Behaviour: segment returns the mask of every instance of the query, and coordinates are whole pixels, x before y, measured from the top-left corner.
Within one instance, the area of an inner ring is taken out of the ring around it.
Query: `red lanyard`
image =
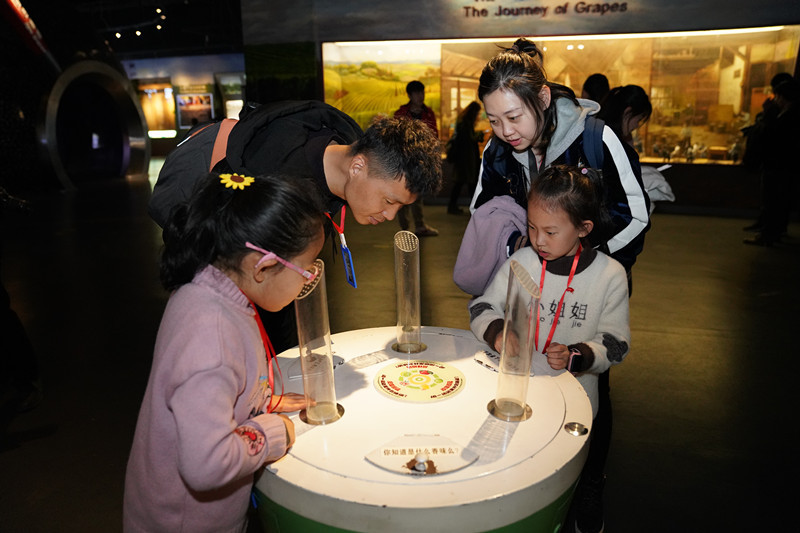
[[[573,261],[568,279],[567,286],[562,295],[556,310],[555,316],[548,336],[542,351],[544,355],[552,340],[555,330],[557,326],[563,305],[565,296],[567,292],[574,292],[574,289],[570,286],[575,274],[582,248],[580,243]],[[535,344],[538,350],[539,326],[541,304],[537,309],[535,332]],[[547,260],[543,260],[539,287],[542,292],[545,277]]]
[[[279,365],[277,365],[276,355],[271,342],[267,334],[256,305],[248,298],[249,301],[255,313],[255,317],[266,353],[268,379],[268,383],[272,394],[274,394],[274,384],[273,363],[278,367],[278,371],[281,378],[282,393],[279,397],[278,401],[275,405],[270,407],[271,401],[267,406],[267,412],[271,413],[275,411],[282,400],[283,392],[283,380]]]
[[[339,235],[343,237],[343,230],[345,222],[345,212],[346,206],[342,206],[341,213],[340,225],[337,225],[333,220],[330,214],[326,212],[326,214],[339,234]]]

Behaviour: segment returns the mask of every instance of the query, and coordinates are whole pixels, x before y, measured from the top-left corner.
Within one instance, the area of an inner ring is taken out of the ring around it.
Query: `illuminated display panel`
[[[138,82],[137,91],[148,128],[148,132],[151,138],[171,138],[176,136],[175,109],[175,103],[172,86],[169,80],[149,80]]]
[[[635,141],[643,161],[662,161],[731,164],[740,162],[743,143],[741,128],[750,124],[770,93],[769,82],[773,75],[782,72],[794,73],[800,39],[800,25],[730,30],[641,34],[528,37],[543,48],[548,79],[572,88],[579,96],[584,79],[593,73],[603,72],[613,86],[639,84],[649,94],[654,110],[650,120],[638,130]],[[404,87],[409,80],[418,79],[426,85],[426,103],[436,111],[443,143],[451,136],[458,111],[477,98],[478,77],[486,61],[513,40],[481,39],[353,42],[329,42],[322,45],[325,101],[349,114],[364,128],[376,114],[391,114],[408,100]],[[488,130],[488,124],[483,119],[477,127]]]

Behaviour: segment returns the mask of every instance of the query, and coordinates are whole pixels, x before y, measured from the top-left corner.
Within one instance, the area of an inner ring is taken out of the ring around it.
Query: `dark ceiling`
[[[242,46],[240,0],[62,0],[58,3],[47,0],[20,0],[47,42],[49,33],[64,32],[64,25],[69,27],[69,33],[76,37],[75,32],[93,32],[100,43],[105,40],[119,59],[124,59],[241,52]]]

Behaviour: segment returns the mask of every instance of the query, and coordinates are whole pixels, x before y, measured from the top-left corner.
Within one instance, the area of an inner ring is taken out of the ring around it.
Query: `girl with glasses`
[[[164,249],[160,264],[162,284],[171,294],[158,332],[150,376],[143,399],[127,469],[124,499],[124,531],[244,531],[254,474],[267,463],[282,457],[294,442],[294,424],[282,413],[305,408],[304,396],[298,394],[274,395],[273,372],[274,351],[255,307],[277,312],[290,303],[316,274],[312,266],[323,245],[323,205],[307,184],[280,176],[247,176],[211,173],[187,203],[174,210],[164,230]]]

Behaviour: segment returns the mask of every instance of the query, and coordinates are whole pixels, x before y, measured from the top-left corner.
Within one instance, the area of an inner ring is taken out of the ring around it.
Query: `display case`
[[[741,161],[743,146],[742,128],[752,123],[765,100],[770,97],[770,78],[780,72],[795,73],[800,35],[800,25],[666,33],[529,37],[544,50],[544,66],[549,80],[571,87],[579,96],[584,79],[599,71],[607,76],[612,86],[639,84],[650,96],[653,108],[651,119],[638,130],[635,142],[644,162],[662,162],[735,164]],[[403,89],[408,81],[419,79],[426,84],[426,104],[434,109],[440,122],[440,136],[445,142],[452,134],[458,112],[477,97],[478,79],[485,63],[503,47],[510,47],[514,39],[453,39],[436,41],[392,41],[322,43],[325,101],[354,117],[363,127],[377,114],[390,114],[408,100]],[[488,124],[482,120],[477,127],[488,130]]]
[[[172,85],[169,79],[152,79],[148,80],[138,80],[136,86],[141,106],[147,123],[148,133],[151,138],[172,138],[176,136],[175,105]]]

